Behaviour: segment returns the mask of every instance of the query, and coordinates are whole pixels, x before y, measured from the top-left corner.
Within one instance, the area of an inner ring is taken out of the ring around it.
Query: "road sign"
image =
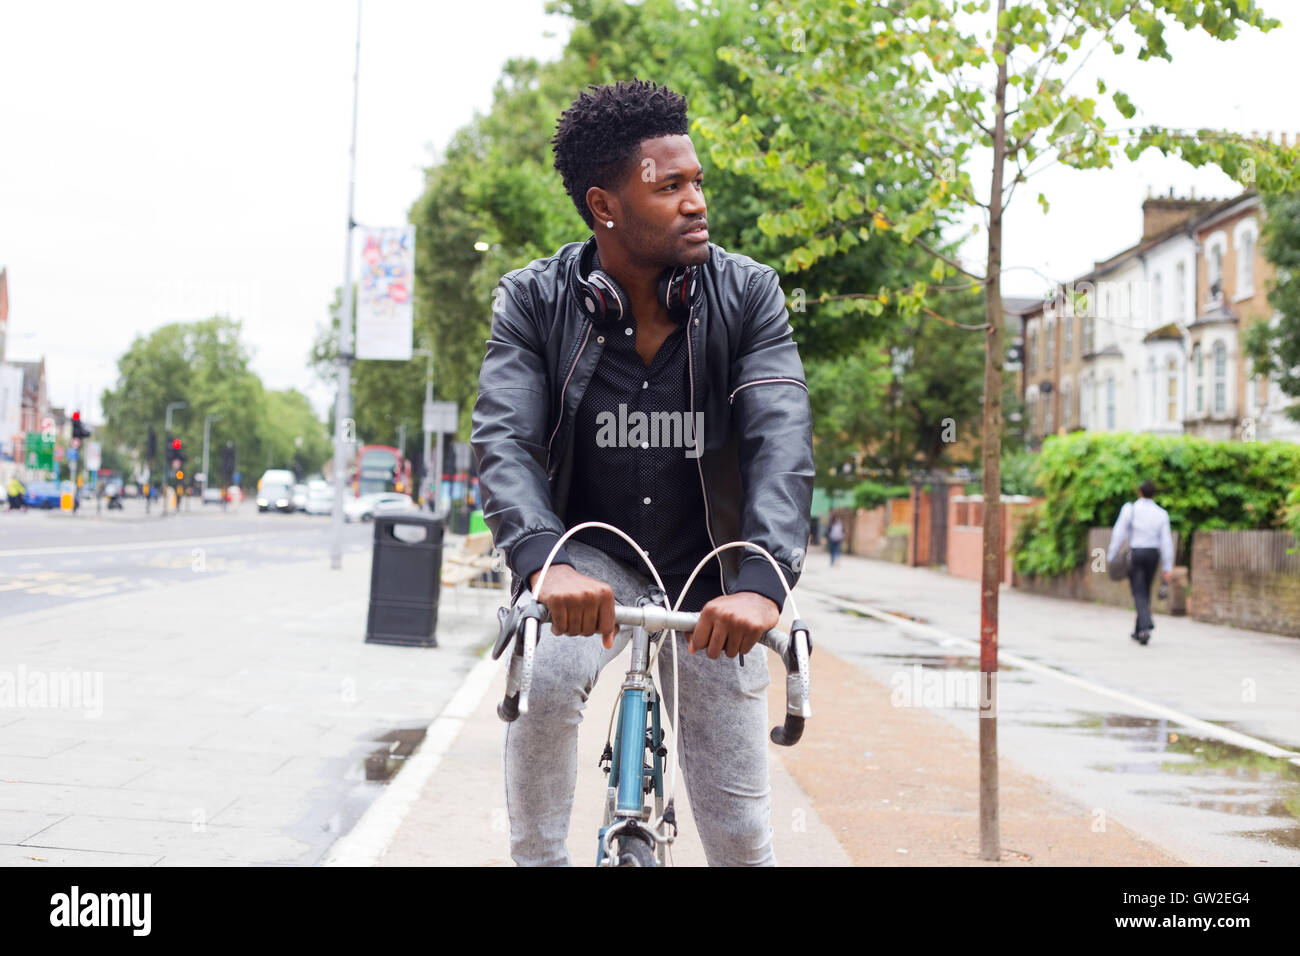
[[[454,402],[439,401],[441,402],[424,402],[423,407],[423,431],[438,434],[455,433],[458,429],[458,405]]]
[[[67,457],[70,462],[76,462],[79,457],[79,449],[75,447],[70,447],[67,452]]]

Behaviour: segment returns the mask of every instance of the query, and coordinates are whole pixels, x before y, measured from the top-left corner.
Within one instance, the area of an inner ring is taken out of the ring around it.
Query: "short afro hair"
[[[627,176],[643,141],[664,136],[688,134],[687,99],[666,87],[635,79],[602,86],[591,86],[580,94],[560,116],[552,142],[555,155],[555,167],[561,175],[565,188],[588,227],[594,228],[594,219],[586,200],[587,191],[593,186],[611,188]]]

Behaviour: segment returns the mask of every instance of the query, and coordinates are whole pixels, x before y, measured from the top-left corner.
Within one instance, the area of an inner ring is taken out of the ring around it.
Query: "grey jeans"
[[[760,649],[746,656],[743,668],[735,658],[708,659],[702,651],[690,655],[680,634],[675,647],[665,646],[659,656],[659,683],[663,724],[670,723],[673,708],[672,655],[678,652],[681,695],[676,749],[694,820],[710,866],[775,865],[771,836],[766,693],[769,680],[765,652]],[[599,637],[556,636],[544,625],[537,647],[529,713],[505,727],[504,763],[512,858],[521,866],[570,865],[566,845],[576,782],[578,729],[587,700],[603,668],[627,648],[631,631],[622,629],[608,651]],[[577,571],[612,585],[617,603],[631,605],[646,591],[649,581],[596,549],[571,539],[566,545]],[[598,819],[589,821],[594,861]]]

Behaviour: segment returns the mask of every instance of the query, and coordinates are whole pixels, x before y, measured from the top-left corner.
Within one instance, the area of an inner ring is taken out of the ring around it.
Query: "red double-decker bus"
[[[364,445],[359,449],[352,476],[352,488],[355,496],[384,492],[395,492],[412,495],[411,463],[403,457],[396,447],[377,445]]]

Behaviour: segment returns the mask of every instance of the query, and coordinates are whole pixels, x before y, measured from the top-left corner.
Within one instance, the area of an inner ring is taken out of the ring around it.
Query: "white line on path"
[[[264,533],[192,539],[172,539],[158,541],[102,545],[70,546],[8,550],[0,551],[0,557],[8,557],[65,554],[78,554],[94,552],[140,550],[155,548],[174,548],[213,544],[236,543],[275,537],[282,537],[282,533]]]
[[[1122,692],[1023,657],[999,649],[998,659],[1016,667],[1050,677],[1172,721],[1207,736],[1278,759],[1286,759],[1300,767],[1300,754],[1250,736],[1191,716],[1169,707]],[[959,644],[978,654],[979,643],[871,606],[860,602],[847,600],[825,592],[803,587],[802,592],[835,605],[857,611],[882,621],[933,639]]]
[[[423,740],[392,781],[366,811],[353,829],[332,846],[323,866],[373,866],[383,857],[402,822],[422,792],[426,783],[440,764],[441,757],[449,751],[464,724],[475,711],[489,687],[499,662],[489,656],[480,659],[442,713],[429,727]]]

